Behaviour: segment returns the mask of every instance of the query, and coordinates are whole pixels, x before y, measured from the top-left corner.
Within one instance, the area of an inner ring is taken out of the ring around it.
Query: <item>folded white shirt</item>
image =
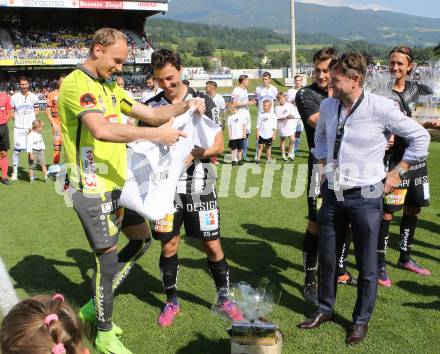
[[[218,124],[207,117],[201,116],[193,110],[189,110],[184,114],[177,117],[171,127],[184,131],[188,137],[180,137],[177,143],[171,146],[166,146],[162,144],[146,141],[138,141],[130,144],[128,156],[128,167],[127,178],[125,182],[120,200],[121,205],[137,212],[146,218],[153,221],[162,219],[167,214],[173,214],[175,210],[174,203],[176,189],[179,178],[186,168],[184,162],[194,147],[209,148],[214,144],[215,136],[221,129]]]

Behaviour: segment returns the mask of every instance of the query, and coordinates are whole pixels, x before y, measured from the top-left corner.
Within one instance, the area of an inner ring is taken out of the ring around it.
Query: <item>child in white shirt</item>
[[[246,137],[247,122],[247,118],[243,114],[239,113],[234,105],[229,106],[229,112],[232,114],[228,117],[227,124],[228,128],[229,144],[230,149],[231,147],[232,162],[232,166],[241,165],[243,164],[242,157],[242,153],[244,145],[244,141]]]
[[[259,164],[263,148],[263,146],[266,146],[266,155],[267,163],[272,164],[273,162],[271,159],[271,148],[273,140],[275,139],[277,126],[277,116],[271,111],[272,105],[271,100],[263,100],[263,112],[258,115],[257,123],[256,128],[256,135],[258,142],[258,147],[256,163]]]
[[[41,132],[42,133],[44,126],[43,122],[40,120],[36,120],[32,122],[32,128],[29,133],[27,137],[27,147],[29,167],[29,173],[30,183],[34,183],[34,170],[36,170],[39,164],[44,175],[47,183],[47,170],[45,162],[45,153],[44,155],[45,146]]]
[[[279,105],[275,107],[275,113],[278,119],[278,133],[280,137],[280,148],[283,160],[286,161],[290,160],[294,161],[294,150],[295,136],[297,125],[298,119],[295,119],[294,114],[294,106],[287,101],[287,97],[283,92],[279,92],[277,96],[278,101]],[[285,144],[286,138],[289,138],[288,152],[288,156],[286,158],[286,153]]]

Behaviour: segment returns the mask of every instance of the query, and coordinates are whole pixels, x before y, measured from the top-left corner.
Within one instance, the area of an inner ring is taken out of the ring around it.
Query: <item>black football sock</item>
[[[403,214],[400,225],[400,262],[408,262],[411,258],[411,249],[414,237],[417,220],[417,216],[412,216]]]
[[[208,267],[215,283],[216,288],[217,292],[218,302],[222,303],[228,299],[229,285],[229,267],[227,262],[225,258],[221,260],[216,262],[208,260]]]
[[[161,277],[165,292],[167,297],[167,301],[172,303],[177,304],[177,280],[178,276],[179,264],[178,256],[177,254],[171,257],[165,257],[161,255],[159,263]]]
[[[116,250],[109,253],[103,254],[95,254],[96,269],[92,277],[91,286],[92,284],[93,297],[95,305],[97,322],[97,326],[99,330],[107,331],[112,329],[113,298],[113,294],[112,283],[118,262],[118,258]]]
[[[318,236],[313,235],[307,230],[304,237],[303,244],[303,258],[305,274],[305,283],[308,284],[316,281],[316,274],[318,259],[319,245],[319,241]]]
[[[381,222],[378,241],[378,247],[377,251],[378,255],[378,269],[385,268],[386,265],[385,260],[386,253],[389,237],[390,220],[382,220]]]
[[[143,256],[152,243],[152,239],[150,238],[146,240],[130,240],[127,244],[118,254],[118,263],[115,275],[113,281],[113,291],[115,291],[122,283],[126,278],[134,265],[135,265],[139,258]]]

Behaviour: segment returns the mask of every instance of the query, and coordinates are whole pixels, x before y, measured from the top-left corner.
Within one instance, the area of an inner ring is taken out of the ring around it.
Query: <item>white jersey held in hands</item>
[[[149,220],[160,220],[167,214],[173,214],[175,210],[174,203],[176,189],[179,179],[186,168],[184,161],[194,147],[210,148],[214,143],[215,137],[221,130],[217,123],[210,119],[199,115],[192,110],[176,118],[171,127],[184,131],[188,137],[180,137],[177,143],[171,146],[167,146],[157,143],[141,141],[130,144],[131,150],[128,155],[128,170],[127,177],[120,200],[121,205],[137,212]]]
[[[297,126],[299,119],[294,118],[294,108],[292,104],[286,101],[283,105],[277,105],[275,108],[275,113],[278,119],[278,131],[280,136],[283,137],[291,136],[295,134]]]

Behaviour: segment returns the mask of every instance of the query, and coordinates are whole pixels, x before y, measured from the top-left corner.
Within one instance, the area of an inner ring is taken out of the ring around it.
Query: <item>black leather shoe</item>
[[[366,337],[368,330],[368,325],[366,324],[356,324],[351,327],[346,339],[346,344],[351,345],[355,345],[363,341]]]
[[[331,316],[326,315],[320,312],[316,312],[313,314],[308,318],[299,324],[298,325],[297,327],[301,329],[313,329],[318,327],[323,323],[329,321],[333,319],[333,317]]]

